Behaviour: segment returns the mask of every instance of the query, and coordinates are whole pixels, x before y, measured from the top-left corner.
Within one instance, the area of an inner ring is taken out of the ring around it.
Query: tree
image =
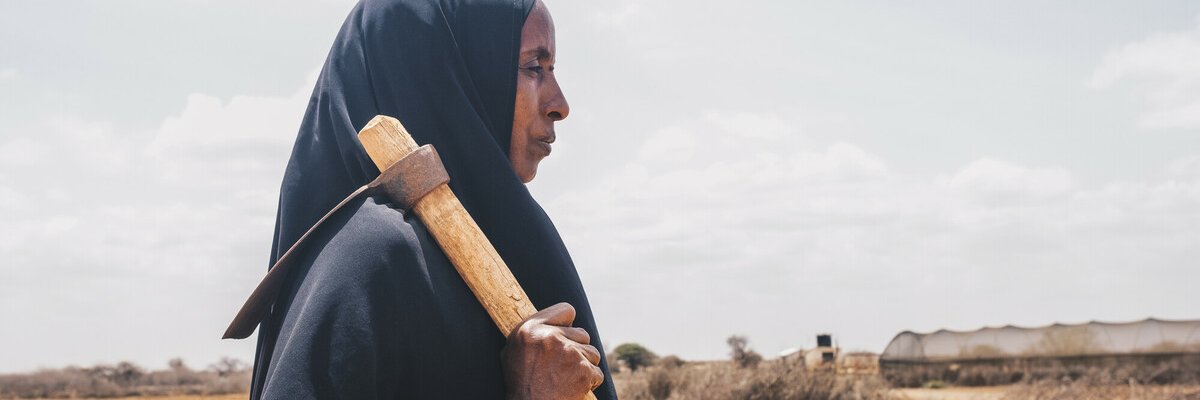
[[[677,368],[683,366],[686,362],[677,356],[673,355],[668,355],[660,358],[657,362],[657,364],[667,369],[672,369]]]
[[[726,340],[731,349],[731,359],[739,366],[743,368],[754,367],[762,360],[762,356],[756,352],[748,348],[748,337],[737,335],[733,335]]]
[[[639,344],[633,343],[628,343],[617,346],[613,351],[617,360],[624,363],[631,371],[635,371],[640,368],[651,365],[657,357],[654,353]]]
[[[144,372],[142,368],[128,361],[123,361],[111,368],[111,381],[123,386],[131,386],[135,384],[141,379],[144,374]]]
[[[168,363],[170,370],[171,370],[177,373],[183,373],[190,372],[190,368],[186,366],[182,358],[177,357],[169,360]]]
[[[209,370],[216,372],[221,377],[225,377],[233,375],[242,371],[246,368],[245,364],[240,360],[229,357],[223,357],[216,363],[209,366]]]

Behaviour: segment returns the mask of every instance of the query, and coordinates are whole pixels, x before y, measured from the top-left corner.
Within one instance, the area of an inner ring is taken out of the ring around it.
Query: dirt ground
[[[938,389],[893,389],[888,392],[890,396],[897,399],[918,400],[990,400],[1013,399],[1061,399],[1065,400],[1086,399],[1191,400],[1200,400],[1200,386],[1190,385],[1143,386],[1127,385],[1095,386],[1069,385],[1020,385],[1001,387],[948,388]]]
[[[965,387],[961,388],[923,389],[892,389],[887,392],[891,398],[899,400],[1001,400],[1015,387]],[[1120,393],[1109,391],[1102,393],[1093,393],[1097,396],[1083,395],[1083,398],[1111,398],[1116,399],[1127,398],[1166,399],[1193,399],[1200,398],[1200,387],[1190,386],[1186,387],[1154,387],[1146,388],[1140,393],[1128,390],[1119,390]],[[114,400],[243,400],[248,398],[248,394],[236,394],[232,395],[200,396],[142,397],[130,397]],[[1021,393],[1015,393],[1016,398],[1026,397]],[[1055,396],[1036,396],[1040,398],[1055,398]]]
[[[972,387],[970,388],[917,389],[894,389],[890,391],[891,395],[899,399],[918,400],[994,400],[1003,398],[1007,388],[1001,387]]]
[[[183,395],[179,396],[159,397],[131,397],[115,399],[116,400],[244,400],[249,398],[249,393],[245,394],[222,395],[202,396],[189,396]]]

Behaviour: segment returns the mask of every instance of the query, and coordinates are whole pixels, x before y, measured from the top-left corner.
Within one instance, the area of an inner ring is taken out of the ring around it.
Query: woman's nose
[[[570,109],[569,105],[561,89],[558,84],[556,79],[551,79],[549,87],[550,91],[545,109],[546,115],[553,121],[560,121],[564,119],[569,115]]]

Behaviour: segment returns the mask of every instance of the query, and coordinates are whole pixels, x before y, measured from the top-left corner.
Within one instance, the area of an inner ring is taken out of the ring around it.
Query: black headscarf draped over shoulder
[[[507,158],[514,109],[520,32],[533,0],[364,0],[357,4],[340,30],[312,94],[282,184],[271,265],[338,201],[379,174],[355,136],[374,115],[396,116],[420,144],[433,144],[451,177],[450,186],[516,276],[537,308],[567,301],[578,309],[575,325],[591,332],[593,343],[604,353],[587,299],[570,257],[551,221],[515,175]],[[330,218],[298,250],[296,264],[260,329],[251,399],[361,398],[448,399],[502,398],[505,392],[499,356],[505,340],[418,219],[387,204],[387,198],[367,197],[352,202]],[[596,393],[600,399],[616,397],[610,376]]]

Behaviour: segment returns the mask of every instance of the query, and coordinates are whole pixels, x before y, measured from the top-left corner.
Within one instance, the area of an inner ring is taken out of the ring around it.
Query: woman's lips
[[[555,141],[556,137],[554,133],[552,132],[548,135],[534,140],[534,144],[544,153],[543,157],[550,155],[552,148],[551,144]]]
[[[549,156],[552,150],[552,147],[550,143],[540,140],[535,140],[535,146],[543,153],[543,157]]]

